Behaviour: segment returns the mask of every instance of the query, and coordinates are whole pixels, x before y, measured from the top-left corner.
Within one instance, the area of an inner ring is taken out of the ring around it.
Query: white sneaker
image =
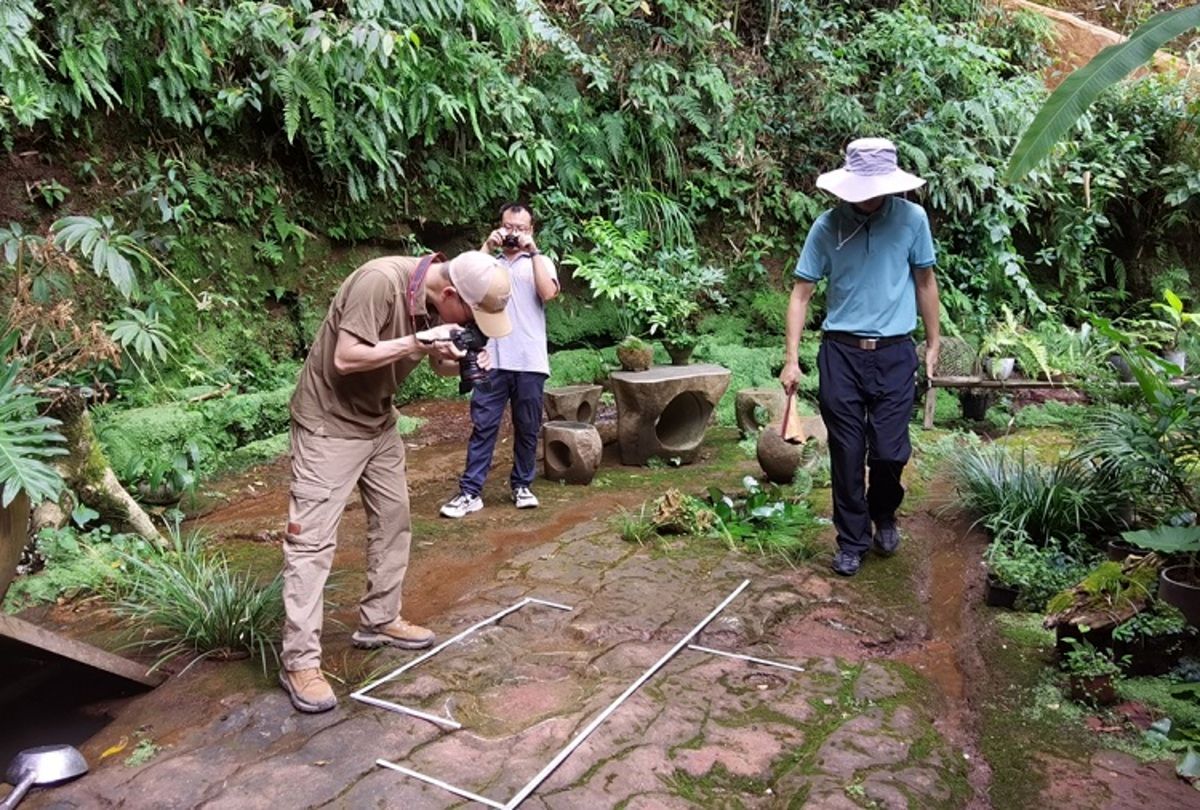
[[[518,487],[512,490],[512,497],[517,509],[534,508],[539,507],[539,502],[537,498],[528,487]]]
[[[458,519],[483,508],[483,503],[481,497],[477,495],[474,496],[461,492],[442,506],[439,513],[444,517]]]

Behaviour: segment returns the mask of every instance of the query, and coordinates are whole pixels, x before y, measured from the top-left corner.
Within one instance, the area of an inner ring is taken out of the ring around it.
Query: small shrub
[[[576,384],[588,384],[601,381],[607,376],[608,366],[602,353],[595,349],[576,349],[553,352],[549,357],[551,374],[545,385],[550,388]]]
[[[4,611],[11,613],[18,612],[28,607],[95,593],[120,591],[130,570],[126,559],[145,556],[151,552],[150,544],[137,535],[114,533],[105,525],[83,532],[71,526],[54,529],[42,529],[35,541],[33,566],[36,571],[18,577],[12,582],[4,601]]]
[[[1052,465],[1041,464],[1023,452],[1015,458],[1001,448],[993,446],[985,448],[968,448],[958,455],[956,467],[959,480],[957,489],[964,507],[978,515],[979,521],[995,534],[1006,532],[1027,536],[1037,545],[1070,538],[1093,528],[1104,530],[1114,525],[1121,497],[1114,478],[1092,464],[1072,456],[1065,456]]]
[[[401,384],[394,399],[399,406],[415,401],[427,399],[444,399],[457,398],[461,396],[458,392],[458,377],[438,375],[426,362],[417,366]]]
[[[731,547],[745,547],[766,555],[777,556],[789,562],[797,562],[809,559],[816,554],[815,536],[827,522],[816,515],[806,499],[773,484],[762,484],[748,475],[743,481],[745,491],[736,497],[728,495],[715,487],[710,488],[706,505],[714,514],[716,520],[715,533],[726,541]]]
[[[133,576],[114,608],[121,615],[146,628],[146,637],[138,644],[158,650],[160,655],[152,670],[183,654],[197,653],[193,662],[209,656],[232,657],[244,652],[261,659],[264,674],[269,660],[279,661],[274,641],[278,636],[283,618],[282,578],[279,574],[265,586],[247,573],[232,572],[225,556],[219,552],[206,552],[198,535],[181,538],[176,530],[170,546],[145,557],[122,555]]]
[[[616,304],[607,299],[585,300],[562,294],[546,310],[547,340],[552,347],[578,346],[582,344],[601,344],[608,343],[623,336],[619,331],[618,309]]]
[[[637,514],[622,508],[615,519],[617,528],[622,539],[628,542],[635,542],[642,546],[656,536],[656,528],[653,522],[646,514],[646,508],[644,504]]]
[[[781,343],[786,329],[786,319],[790,296],[788,292],[770,289],[766,289],[756,292],[750,302],[750,309],[754,317],[754,324],[757,334],[774,337],[774,341],[767,342],[777,342]]]

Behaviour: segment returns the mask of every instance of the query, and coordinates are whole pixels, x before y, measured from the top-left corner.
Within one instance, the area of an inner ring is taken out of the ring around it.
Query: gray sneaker
[[[890,525],[881,525],[877,527],[873,540],[874,551],[882,556],[891,556],[896,553],[901,543],[901,536],[898,528],[894,523]]]
[[[439,513],[444,517],[458,519],[468,514],[479,511],[484,507],[480,496],[461,492],[442,506]]]
[[[539,506],[539,501],[528,487],[522,486],[513,489],[512,494],[513,501],[518,509],[535,508]]]

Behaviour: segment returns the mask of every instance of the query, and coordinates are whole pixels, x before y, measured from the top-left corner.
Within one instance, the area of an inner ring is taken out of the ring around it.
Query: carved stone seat
[[[786,397],[781,385],[768,388],[751,388],[738,391],[735,401],[735,415],[737,425],[743,436],[753,435],[769,424],[782,419],[786,403]],[[765,412],[765,421],[758,417],[759,409]]]
[[[598,408],[602,389],[601,385],[574,385],[544,390],[544,407],[547,421],[567,421],[587,423],[593,423]]]
[[[544,476],[549,480],[584,485],[590,483],[600,464],[603,448],[599,432],[592,424],[575,421],[549,421],[543,427],[544,465]]]
[[[691,463],[697,458],[707,426],[716,405],[730,382],[731,371],[717,365],[700,364],[684,366],[658,366],[642,372],[614,372],[610,377],[617,405],[618,419],[618,441],[623,464],[641,465],[651,458],[678,459],[680,463]]]

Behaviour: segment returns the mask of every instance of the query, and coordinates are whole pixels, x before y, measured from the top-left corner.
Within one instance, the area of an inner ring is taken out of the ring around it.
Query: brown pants
[[[388,624],[400,614],[401,590],[409,559],[411,528],[403,439],[392,429],[372,439],[346,439],[318,435],[293,422],[291,429],[291,458],[292,470],[287,531],[284,546],[283,596],[286,618],[283,634],[283,668],[293,671],[321,666],[320,638],[323,621],[323,591],[334,557],[338,526],[351,490],[357,483],[367,519],[367,591],[360,604],[360,626],[372,630]]]

